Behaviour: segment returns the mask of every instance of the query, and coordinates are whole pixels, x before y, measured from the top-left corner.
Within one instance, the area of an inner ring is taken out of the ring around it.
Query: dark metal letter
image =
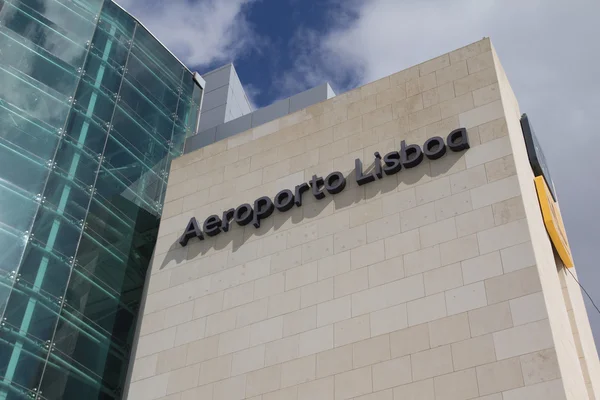
[[[394,151],[389,153],[384,156],[384,163],[387,165],[383,169],[386,175],[392,175],[400,171],[402,167],[400,160],[400,152]]]
[[[229,228],[229,224],[231,220],[232,220],[234,215],[235,209],[230,209],[228,210],[223,212],[221,229],[225,232],[228,232]]]
[[[401,149],[400,153],[401,155],[402,165],[406,168],[411,168],[415,167],[421,163],[423,159],[423,153],[420,146],[414,144],[407,146],[404,140],[401,143]]]
[[[465,150],[470,148],[467,132],[466,128],[460,128],[453,131],[448,135],[447,140],[447,144],[450,149],[455,152]]]
[[[196,237],[200,240],[205,240],[202,232],[198,225],[197,221],[193,216],[188,223],[182,236],[180,237],[179,242],[181,246],[185,247],[190,239]]]
[[[204,222],[203,227],[204,233],[208,236],[214,236],[220,233],[221,231],[221,224],[222,222],[220,218],[216,215],[210,215]]]
[[[382,171],[381,156],[379,152],[375,152],[374,154],[375,158],[374,162],[375,168],[375,174],[378,179],[381,179],[383,175]]]
[[[437,136],[429,139],[424,143],[423,148],[423,152],[427,157],[427,158],[431,160],[435,160],[441,158],[446,152],[446,146],[442,137]]]
[[[244,226],[251,222],[253,218],[253,208],[248,204],[246,203],[241,205],[235,210],[234,215],[234,219],[240,226]]]
[[[363,169],[362,162],[359,158],[355,160],[355,165],[356,181],[359,185],[363,185],[374,181],[376,176],[372,173],[371,173],[367,175],[363,175]]]
[[[254,211],[253,224],[256,228],[260,228],[260,220],[267,218],[273,213],[274,209],[274,205],[271,199],[266,196],[264,196],[254,201]]]
[[[342,173],[337,171],[331,173],[326,177],[325,182],[325,189],[331,194],[336,194],[341,192],[345,188],[346,184],[346,180]]]
[[[279,211],[284,212],[289,210],[293,207],[294,203],[294,195],[290,190],[286,189],[279,192],[274,198],[274,205]]]
[[[295,203],[298,208],[302,205],[302,197],[303,193],[309,190],[310,186],[306,183],[302,183],[302,184],[296,186],[295,189]]]
[[[317,199],[322,199],[326,196],[321,186],[325,183],[322,177],[318,177],[314,174],[311,180],[310,184],[312,188],[312,192],[313,196]]]

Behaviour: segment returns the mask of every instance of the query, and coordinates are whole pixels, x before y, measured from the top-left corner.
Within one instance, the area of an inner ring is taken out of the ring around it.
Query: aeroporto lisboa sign
[[[300,208],[305,193],[309,191],[317,199],[322,199],[326,197],[326,192],[332,195],[339,193],[345,189],[346,179],[341,172],[337,171],[331,173],[325,178],[314,175],[308,183],[302,183],[296,186],[293,191],[289,189],[280,190],[272,199],[266,195],[255,200],[253,205],[245,203],[236,208],[223,211],[222,215],[212,215],[205,219],[201,228],[195,217],[191,218],[179,240],[181,246],[186,246],[189,240],[193,238],[204,240],[205,235],[211,237],[228,231],[232,222],[242,226],[252,223],[256,228],[260,227],[261,220],[268,218],[276,209],[280,212],[289,211],[294,205]],[[355,176],[358,184],[363,185],[378,179],[382,179],[384,175],[394,175],[403,169],[414,168],[422,162],[424,156],[431,160],[435,160],[443,156],[449,147],[450,151],[458,152],[470,148],[466,128],[461,128],[453,131],[448,135],[445,142],[443,138],[438,136],[430,138],[421,146],[414,144],[408,145],[402,140],[400,151],[393,151],[382,157],[377,151],[374,155],[374,170],[368,174],[363,171],[363,165],[360,159],[355,159]]]

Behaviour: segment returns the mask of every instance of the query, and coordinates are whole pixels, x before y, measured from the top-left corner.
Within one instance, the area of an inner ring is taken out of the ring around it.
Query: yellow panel
[[[553,244],[565,266],[569,267],[573,267],[574,265],[560,210],[557,203],[554,200],[542,175],[534,178],[541,209],[545,226]]]

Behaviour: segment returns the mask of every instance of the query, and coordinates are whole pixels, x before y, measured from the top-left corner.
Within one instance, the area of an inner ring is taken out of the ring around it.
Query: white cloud
[[[519,101],[522,112],[528,112],[548,159],[557,188],[580,278],[595,298],[600,300],[600,270],[597,266],[597,236],[590,227],[600,226],[598,173],[600,162],[596,149],[598,132],[596,118],[600,105],[600,82],[597,78],[600,54],[597,50],[597,40],[600,36],[600,2],[591,0],[520,0],[339,0],[334,14],[330,15],[331,24],[325,34],[314,31],[301,30],[291,44],[297,55],[294,69],[285,72],[275,81],[287,95],[325,81],[330,81],[338,93],[385,76],[489,36],[492,40]],[[600,345],[600,316],[594,311],[590,316]]]
[[[242,53],[251,51],[257,47],[260,41],[242,11],[256,0],[200,0],[196,1],[180,0],[172,0],[151,2],[147,0],[117,0],[125,9],[140,20],[152,33],[189,66],[206,66],[215,63],[223,63],[230,62]]]

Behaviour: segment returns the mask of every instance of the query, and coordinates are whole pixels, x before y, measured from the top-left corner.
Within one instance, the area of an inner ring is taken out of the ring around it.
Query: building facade
[[[579,288],[553,247],[543,218],[520,122],[522,114],[490,40],[486,39],[199,149],[173,160],[159,234],[147,286],[128,392],[128,400],[252,399],[269,400],[359,399],[364,400],[575,400],[600,398],[600,365]]]
[[[0,341],[0,399],[121,399],[146,273],[157,236],[170,162],[182,154],[185,138],[196,131],[202,96],[202,83],[135,19],[110,0],[0,0]]]

